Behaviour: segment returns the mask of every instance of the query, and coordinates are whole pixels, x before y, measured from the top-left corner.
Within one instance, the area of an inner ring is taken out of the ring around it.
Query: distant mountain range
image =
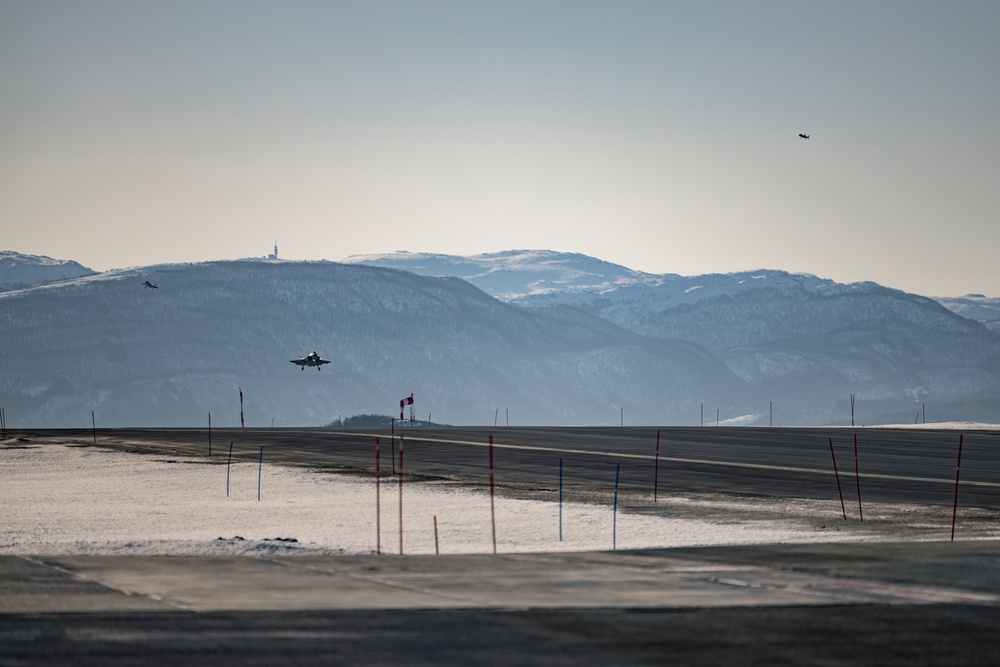
[[[1000,320],[1000,300],[977,295],[936,300],[894,290],[869,282],[846,285],[808,275],[771,270],[686,277],[674,274],[646,274],[587,256],[526,249],[466,257],[407,252],[349,257],[344,262],[392,267],[426,275],[459,276],[503,301],[537,310],[573,309],[643,336],[690,341],[712,350],[739,378],[784,402],[795,404],[808,395],[817,405],[854,392],[877,404],[879,417],[906,421],[907,404],[923,403],[929,397],[977,396],[957,400],[954,414],[962,413],[962,400],[992,402],[999,370],[996,328]],[[823,419],[821,409],[806,423]],[[942,304],[967,314],[960,317]]]
[[[0,291],[22,288],[95,274],[95,272],[74,261],[53,259],[45,256],[28,255],[10,251],[0,251]]]
[[[1000,335],[930,299],[867,283],[844,285],[812,276],[766,271],[691,277],[646,274],[585,256],[544,251],[513,251],[473,257],[403,253],[349,258],[343,263],[262,260],[155,266],[109,272],[0,293],[0,405],[6,407],[8,426],[81,426],[95,410],[99,425],[196,425],[239,424],[239,389],[245,393],[247,425],[316,425],[355,414],[396,412],[400,399],[414,393],[418,418],[453,424],[504,424],[508,413],[512,424],[685,424],[724,422],[767,425],[772,404],[775,424],[850,424],[849,395],[857,394],[857,423],[911,422],[926,402],[928,421],[961,420],[1000,421]],[[302,371],[288,361],[314,350],[334,363]],[[145,279],[161,286],[157,291],[142,288]]]
[[[427,276],[452,276],[467,280],[494,297],[509,302],[521,302],[549,294],[604,294],[630,287],[654,287],[666,285],[674,287],[663,291],[691,295],[690,302],[706,298],[706,293],[695,292],[708,286],[717,286],[734,281],[758,280],[765,275],[781,275],[815,281],[824,285],[835,285],[834,281],[822,281],[808,274],[792,274],[771,270],[686,277],[675,274],[648,274],[584,255],[540,250],[515,250],[471,256],[401,252],[367,255],[352,255],[342,261],[349,263],[396,268]],[[930,297],[952,311],[967,318],[976,320],[995,330],[1000,329],[1000,298],[975,293],[959,297]]]
[[[937,301],[953,312],[967,318],[979,321],[993,331],[1000,333],[1000,298],[995,297],[991,298],[981,294],[969,294],[962,297],[935,297]]]

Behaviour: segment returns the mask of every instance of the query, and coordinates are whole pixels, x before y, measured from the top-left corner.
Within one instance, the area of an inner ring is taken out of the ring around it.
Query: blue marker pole
[[[231,441],[228,460],[227,465],[227,498],[230,494],[230,474],[232,454],[233,446],[233,442]]]
[[[563,459],[560,457],[559,464],[559,540],[563,542],[563,525],[562,527],[563,515],[562,501],[563,499]]]
[[[261,492],[261,480],[262,466],[263,450],[263,446],[261,446],[260,449],[259,473],[258,476],[258,502],[260,502]]]
[[[613,550],[616,550],[616,529],[617,507],[617,502],[619,482],[620,464],[619,462],[616,466],[616,474],[613,509]]]

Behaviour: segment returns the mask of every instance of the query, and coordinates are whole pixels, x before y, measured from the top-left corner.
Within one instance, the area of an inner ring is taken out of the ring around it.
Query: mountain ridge
[[[324,424],[341,415],[386,412],[412,390],[441,423],[481,423],[499,407],[510,407],[521,424],[616,424],[621,410],[629,423],[690,423],[702,404],[718,408],[729,423],[758,423],[769,402],[776,404],[780,424],[840,423],[846,395],[857,394],[874,420],[908,413],[913,403],[929,401],[950,419],[1000,420],[1000,335],[952,313],[933,300],[866,282],[844,285],[809,275],[766,270],[692,277],[645,274],[586,256],[546,251],[506,251],[464,267],[512,296],[500,301],[472,281],[367,265],[371,257],[350,263],[253,259],[135,267],[0,294],[1,403],[33,423],[74,425],[65,415],[87,413],[96,406],[115,424],[189,425],[209,411],[231,424],[235,415],[231,398],[239,386],[248,389],[248,418],[268,424],[267,412],[281,424]],[[335,362],[320,373],[289,375],[287,361],[314,349]],[[462,263],[448,255],[417,254],[395,257],[420,261],[427,272]],[[145,279],[161,284],[159,291],[141,288]]]
[[[0,290],[8,290],[19,289],[36,285],[72,279],[88,275],[96,275],[94,271],[72,260],[58,260],[47,256],[26,254],[13,251],[0,251]]]
[[[942,395],[976,386],[976,391],[995,386],[1000,373],[1000,338],[983,324],[951,312],[936,300],[869,282],[842,284],[810,274],[763,270],[686,277],[674,274],[634,276],[618,265],[588,263],[570,267],[578,255],[536,251],[545,256],[548,286],[570,282],[570,289],[535,289],[537,269],[517,281],[518,266],[503,265],[505,294],[498,294],[495,285],[469,273],[460,276],[501,298],[532,309],[554,307],[573,308],[643,336],[694,341],[717,354],[738,377],[767,393],[793,398],[798,389],[783,391],[784,386],[827,385],[829,401],[843,393],[861,393],[871,397]],[[436,255],[437,266],[468,267],[467,258],[449,259]],[[405,268],[412,257],[395,252],[388,257],[396,268]],[[589,280],[572,282],[562,276],[586,274]],[[371,256],[357,260],[370,264],[387,260]],[[497,258],[490,256],[489,263],[497,271]],[[427,270],[418,259],[417,269]]]
[[[494,299],[467,282],[452,278],[429,278],[391,269],[324,263],[267,263],[234,261],[170,267],[162,270],[124,270],[68,283],[0,294],[0,346],[3,350],[0,396],[9,418],[16,414],[27,423],[72,426],[93,410],[114,425],[190,425],[213,413],[213,423],[235,425],[237,389],[245,391],[248,424],[268,423],[271,416],[280,425],[323,424],[340,415],[390,411],[401,397],[415,392],[419,411],[426,408],[446,423],[483,423],[498,407],[509,407],[519,423],[608,423],[622,408],[635,419],[673,418],[693,409],[688,393],[726,399],[742,385],[715,356],[691,344],[648,339],[603,324],[600,328],[532,312]],[[300,371],[288,361],[314,349],[334,362],[321,371]],[[139,274],[159,284],[160,290],[145,290],[137,279]],[[677,394],[675,405],[664,410],[659,396]],[[642,367],[654,372],[640,378]]]

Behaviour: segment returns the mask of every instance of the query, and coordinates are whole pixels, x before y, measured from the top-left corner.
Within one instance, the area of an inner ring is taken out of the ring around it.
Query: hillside
[[[937,301],[950,310],[966,318],[977,320],[994,332],[1000,332],[1000,298],[990,297],[980,294],[968,294],[961,297],[934,297]]]
[[[17,289],[90,275],[96,273],[72,260],[59,260],[44,256],[29,255],[12,251],[0,251],[0,291]]]
[[[8,425],[80,426],[89,424],[91,409],[103,425],[194,425],[206,423],[209,411],[216,426],[239,424],[239,388],[245,395],[247,425],[317,425],[354,414],[397,411],[399,399],[414,392],[418,414],[440,423],[491,424],[497,409],[510,408],[512,424],[617,423],[623,408],[627,423],[656,423],[696,419],[699,401],[742,407],[746,387],[711,353],[696,344],[643,337],[598,320],[535,312],[497,301],[464,281],[452,278],[427,278],[396,270],[326,263],[248,261],[148,267],[0,294],[0,404],[6,408]],[[302,372],[288,361],[314,350],[334,363]],[[160,285],[157,291],[142,288],[143,279]]]
[[[457,256],[440,254],[401,252],[371,255],[356,255],[345,258],[344,263],[395,268],[427,276],[446,276],[457,277],[470,282],[487,293],[503,301],[514,301],[521,298],[551,294],[596,293],[631,285],[660,283],[665,277],[635,271],[622,266],[576,253],[562,253],[544,250],[513,250],[472,256]]]
[[[761,396],[771,397],[783,405],[843,406],[849,393],[857,394],[876,417],[908,413],[908,406],[927,401],[950,406],[949,418],[1000,419],[1000,408],[988,408],[989,416],[981,414],[984,396],[1000,396],[1000,336],[979,323],[960,316],[933,300],[867,282],[847,285],[813,276],[772,270],[695,276],[641,274],[585,256],[539,251],[521,251],[469,258],[425,257],[400,253],[363,259],[367,264],[388,263],[420,272],[448,270],[507,301],[541,312],[571,308],[648,338],[689,341],[711,350]],[[821,421],[836,413],[820,408],[806,417],[805,412],[785,418]],[[497,288],[496,274],[504,276],[502,289]]]

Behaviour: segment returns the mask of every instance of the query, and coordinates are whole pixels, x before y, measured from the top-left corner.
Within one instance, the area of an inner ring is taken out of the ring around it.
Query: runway
[[[561,458],[565,497],[607,503],[619,464],[621,500],[634,511],[661,513],[652,493],[666,496],[729,499],[727,507],[753,505],[756,498],[819,499],[829,503],[829,519],[868,532],[878,542],[710,547],[579,553],[423,556],[144,557],[43,555],[0,557],[0,665],[201,664],[233,665],[306,664],[654,665],[781,664],[870,665],[991,665],[1000,649],[1000,541],[981,538],[994,533],[1000,507],[1000,433],[964,433],[959,492],[960,512],[978,512],[978,526],[960,523],[959,540],[950,542],[945,531],[954,494],[959,432],[858,429],[858,474],[855,478],[854,431],[846,429],[661,428],[658,454],[655,428],[440,428],[384,429],[213,429],[211,458],[224,462],[232,441],[234,457],[256,461],[262,446],[269,464],[296,465],[368,476],[374,473],[377,436],[382,475],[402,469],[411,479],[483,486],[489,479],[489,436],[493,436],[494,477],[500,494],[555,500]],[[76,441],[126,452],[208,458],[208,429],[100,429],[22,433],[35,443]],[[912,529],[901,522],[858,521],[855,479],[867,504],[894,508],[927,507],[936,541],[886,540]],[[843,522],[828,440],[832,439],[849,518]],[[710,503],[690,510],[711,514]]]
[[[864,502],[949,506],[953,501],[960,434],[963,438],[960,477],[960,505],[1000,510],[1000,431],[957,432],[908,429],[784,428],[593,428],[571,427],[525,428],[450,427],[382,429],[213,429],[213,456],[226,456],[231,441],[235,457],[254,458],[262,445],[270,462],[362,472],[375,472],[375,437],[380,438],[382,472],[396,472],[402,439],[405,473],[419,479],[446,479],[480,484],[489,477],[488,440],[494,436],[494,474],[498,490],[516,495],[551,498],[559,483],[559,461],[563,460],[563,487],[567,498],[588,500],[613,488],[616,468],[620,463],[620,489],[633,503],[656,494],[724,494],[781,498],[839,498],[833,464],[837,466],[844,499],[856,501],[858,486]],[[98,444],[132,444],[137,451],[165,451],[194,456],[208,456],[208,429],[97,429]],[[83,443],[93,436],[90,430],[36,432],[38,436],[69,435]]]

